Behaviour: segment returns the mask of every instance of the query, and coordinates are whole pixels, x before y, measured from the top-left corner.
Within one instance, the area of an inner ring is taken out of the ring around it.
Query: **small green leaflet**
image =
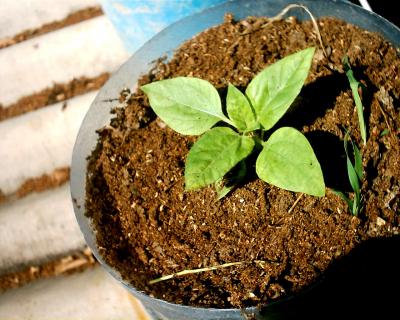
[[[347,159],[351,163],[349,155],[348,146],[348,140],[350,140],[353,151],[354,161],[354,171],[356,172],[357,176],[360,181],[363,179],[363,172],[362,159],[360,151],[354,142],[350,138],[350,134],[347,130],[344,139],[344,147]]]
[[[254,111],[245,95],[233,85],[229,84],[228,89],[226,101],[227,107],[227,112],[229,117],[237,127],[239,131],[243,132],[247,132],[252,131],[259,129],[259,124],[256,120],[256,117]]]
[[[360,86],[360,84],[355,78],[352,70],[349,63],[347,55],[343,58],[343,62],[346,75],[348,79],[353,96],[356,106],[358,117],[361,136],[363,140],[364,146],[366,143],[367,136],[363,110],[363,106],[359,94],[358,90]]]
[[[286,57],[269,66],[261,72],[251,81],[246,90],[246,94],[255,110],[258,122],[262,125],[265,130],[271,129],[286,112],[300,92],[308,75],[315,50],[315,48],[311,47]]]
[[[354,152],[355,166],[355,170],[360,181],[363,179],[363,172],[362,159],[360,151],[357,147],[352,141],[353,150]]]
[[[387,128],[383,130],[380,134],[381,138],[382,137],[388,134],[389,132],[389,131]]]
[[[347,130],[344,140],[344,150],[345,148],[348,175],[351,186],[354,192],[354,198],[351,203],[348,202],[350,209],[351,208],[353,215],[357,215],[361,209],[361,192],[360,183],[363,177],[362,158],[359,150],[350,138],[350,134]],[[351,161],[348,150],[348,140],[350,139],[353,151],[354,161],[354,166]],[[350,203],[352,206],[350,207]]]
[[[347,168],[349,180],[353,190],[356,192],[354,193],[359,193],[360,187],[358,177],[356,172],[348,156],[347,158]]]
[[[216,127],[207,132],[194,144],[190,150],[186,161],[185,170],[185,186],[186,190],[194,190],[206,186],[219,180],[242,160],[246,158],[252,151],[255,143],[252,138],[245,136],[241,136],[229,128],[223,127]]]
[[[289,127],[282,127],[274,132],[264,144],[263,148],[256,162],[256,171],[258,176],[263,180],[276,186],[290,191],[301,192],[316,196],[325,196],[325,186],[322,171],[319,163],[310,144],[304,135],[296,129]]]
[[[200,135],[222,120],[230,124],[232,123],[225,116],[222,111],[221,102],[218,92],[209,82],[198,78],[178,77],[172,79],[162,80],[145,85],[141,87],[148,97],[153,110],[166,124],[179,133],[186,135]]]

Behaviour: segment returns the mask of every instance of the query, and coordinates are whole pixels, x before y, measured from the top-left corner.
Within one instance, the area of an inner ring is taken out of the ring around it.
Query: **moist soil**
[[[253,171],[243,183],[220,201],[216,201],[216,193],[212,187],[190,192],[184,190],[184,163],[190,147],[197,138],[175,133],[154,115],[143,92],[139,90],[130,95],[123,91],[121,99],[127,106],[114,109],[115,115],[110,124],[99,131],[99,143],[88,162],[86,214],[94,220],[99,250],[106,262],[114,267],[135,287],[154,297],[185,305],[222,308],[256,306],[296,294],[313,284],[356,248],[376,238],[395,238],[399,230],[400,157],[399,136],[400,59],[397,51],[379,36],[332,18],[324,18],[318,21],[328,58],[324,56],[310,22],[299,22],[292,18],[271,23],[262,17],[236,21],[228,15],[223,24],[202,33],[182,45],[169,62],[159,61],[154,69],[140,79],[140,84],[178,76],[192,76],[208,80],[216,86],[224,98],[228,83],[243,89],[256,74],[268,65],[290,54],[310,46],[317,48],[309,77],[292,109],[276,127],[289,125],[298,128],[308,137],[321,164],[327,188],[325,197],[318,198],[282,190],[257,179]],[[363,208],[359,216],[352,216],[344,200],[333,193],[332,189],[350,192],[343,143],[345,128],[351,131],[352,137],[361,149],[365,178],[362,186]],[[356,77],[365,86],[362,95],[368,132],[367,145],[361,142],[354,100],[341,61],[344,54],[348,56]],[[244,260],[242,265],[191,275],[182,276],[152,285],[149,280],[184,270],[212,266]]]

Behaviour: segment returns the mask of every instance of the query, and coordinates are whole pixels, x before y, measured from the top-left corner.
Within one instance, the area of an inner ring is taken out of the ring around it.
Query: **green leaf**
[[[344,200],[347,204],[349,208],[349,209],[353,210],[353,205],[354,205],[353,200],[352,200],[342,192],[337,190],[333,190],[333,192]],[[353,211],[351,212],[354,213]]]
[[[216,127],[205,133],[193,146],[189,152],[186,162],[185,171],[185,184],[186,190],[191,190],[203,187],[215,182],[220,179],[234,167],[240,161],[247,157],[252,152],[255,143],[252,138],[245,136],[241,136],[229,128],[223,127]]]
[[[389,131],[387,128],[385,129],[380,133],[380,137],[382,137],[388,134],[389,132]]]
[[[360,193],[357,193],[356,191],[355,196],[353,201],[352,214],[356,217],[361,209],[361,200]]]
[[[225,117],[222,111],[220,98],[216,89],[208,82],[204,80],[196,78],[177,77],[172,79],[162,80],[145,85],[141,87],[148,97],[153,110],[166,124],[179,133],[187,135],[200,135],[209,129],[219,121],[222,120],[230,124],[232,123]]]
[[[349,63],[347,55],[343,58],[343,62],[346,75],[348,79],[353,96],[355,102],[358,115],[359,124],[361,136],[363,141],[364,145],[366,144],[366,136],[367,136],[365,123],[363,111],[363,106],[359,94],[358,90],[360,86],[360,84],[355,78],[352,70]]]
[[[349,180],[353,190],[355,191],[353,192],[359,193],[360,191],[360,186],[357,174],[349,158],[347,156],[347,168]]]
[[[259,129],[259,124],[256,120],[255,114],[253,109],[250,104],[247,97],[239,90],[233,85],[229,84],[228,89],[226,101],[227,107],[227,112],[229,117],[240,131],[244,132],[253,131]]]
[[[269,66],[258,74],[250,83],[246,90],[246,94],[255,110],[258,122],[262,125],[265,130],[272,128],[276,123],[286,112],[300,92],[307,77],[310,69],[315,49],[312,47],[288,56]]]
[[[363,179],[363,172],[362,159],[360,151],[353,141],[352,142],[353,152],[355,161],[354,168],[360,181]]]
[[[321,168],[311,146],[305,136],[296,129],[289,127],[282,127],[274,132],[264,144],[264,147],[256,162],[256,172],[261,179],[276,186],[290,191],[301,192],[316,196],[325,196],[325,185]]]
[[[359,191],[360,189],[359,181],[361,181],[363,175],[362,160],[360,152],[356,145],[353,142],[350,137],[350,133],[347,130],[344,139],[344,147],[346,155],[347,161],[347,169],[350,183],[352,187],[355,192]],[[355,165],[352,164],[349,154],[348,147],[348,142],[349,138],[351,140],[351,144],[353,149],[353,153],[355,162]]]
[[[247,171],[247,167],[245,161],[241,160],[238,165],[229,172],[225,177],[218,180],[215,184],[215,186],[217,194],[217,200],[219,200],[226,196],[237,184],[241,182],[246,175]]]
[[[346,159],[347,169],[349,180],[352,188],[354,192],[354,199],[348,202],[349,209],[351,210],[353,215],[357,216],[361,208],[361,204],[362,200],[361,195],[360,182],[362,179],[363,174],[362,161],[361,154],[358,148],[352,140],[351,140],[349,131],[346,132],[344,139],[344,147],[346,155]],[[355,164],[352,163],[349,155],[348,144],[348,140],[350,140],[353,149],[354,161]]]
[[[215,185],[216,193],[217,191],[217,200],[219,200],[225,197],[235,186],[236,185],[232,185],[228,186],[224,185],[222,180],[219,180],[219,182],[217,181]]]

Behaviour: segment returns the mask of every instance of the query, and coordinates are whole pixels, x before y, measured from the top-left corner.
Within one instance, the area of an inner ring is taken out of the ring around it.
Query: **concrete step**
[[[8,195],[14,192],[28,179],[51,173],[57,168],[69,166],[72,154],[73,145],[81,123],[87,111],[97,92],[90,93],[76,97],[66,101],[66,106],[63,111],[64,103],[59,103],[13,118],[0,122],[0,157],[1,161],[0,182],[0,190],[4,195]]]
[[[2,0],[0,7],[1,14],[0,25],[0,40],[4,38],[11,37],[26,30],[39,28],[43,25],[49,23],[62,19],[74,12],[90,7],[98,6],[99,2],[96,0],[78,0],[58,1],[57,5],[54,5],[54,0]]]
[[[0,105],[5,108],[23,97],[53,86],[54,82],[65,83],[82,76],[95,77],[105,72],[112,72],[129,57],[107,17],[101,16],[0,49]],[[92,92],[54,105],[0,122],[0,165],[0,195],[13,195],[27,179],[40,177],[45,174],[51,174],[55,169],[69,166],[74,141],[81,122],[96,93]],[[0,203],[0,276],[25,268],[64,258],[85,248],[85,242],[77,224],[73,211],[69,184],[19,199]],[[25,286],[0,293],[0,319],[80,319],[85,320],[96,319],[150,319],[144,311],[140,303],[100,268],[96,267],[79,273],[36,280]],[[42,0],[0,0],[0,41],[26,30],[40,27],[44,24],[63,19],[69,14],[82,9],[98,5],[98,0],[72,0],[64,1]]]
[[[85,246],[85,242],[74,215],[70,193],[69,185],[67,183],[62,187],[40,193],[30,195],[22,199],[4,204],[0,206],[0,274],[12,272],[31,265],[37,265],[57,258],[78,250],[82,250]]]
[[[0,319],[15,320],[56,320],[66,319],[83,320],[109,320],[114,319],[125,320],[150,320],[140,303],[135,299],[121,286],[98,266],[96,268],[87,270],[80,274],[76,274],[67,276],[61,276],[44,280],[40,280],[25,287],[8,291],[0,295]]]
[[[15,102],[20,98],[50,87],[56,82],[65,83],[82,76],[93,77],[105,72],[112,72],[117,68],[127,59],[128,55],[109,20],[106,16],[100,16],[17,44],[0,50],[0,103],[5,107]]]

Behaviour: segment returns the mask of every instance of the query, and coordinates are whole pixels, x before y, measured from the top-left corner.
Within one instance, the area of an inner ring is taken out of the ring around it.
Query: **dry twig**
[[[162,281],[169,280],[178,276],[182,276],[184,275],[200,273],[210,271],[216,270],[229,267],[242,265],[249,262],[244,261],[241,261],[237,262],[232,262],[214,266],[201,268],[197,269],[193,269],[185,270],[168,275],[163,276],[159,278],[154,279],[148,282],[150,284],[154,284]],[[266,261],[259,260],[255,260],[251,262],[253,262],[258,264],[262,266],[265,262]]]
[[[310,17],[312,22],[320,44],[322,50],[326,59],[328,59],[328,56],[324,46],[319,28],[315,18],[308,8],[305,6],[298,4],[291,4],[286,7],[277,15],[268,19],[270,20],[265,24],[261,26],[261,28],[265,28],[266,27],[273,22],[279,20],[281,20],[286,13],[290,10],[294,8],[300,8],[306,11]]]
[[[290,214],[301,199],[303,197],[304,193],[301,193],[295,201],[291,208],[288,210],[288,214]]]

